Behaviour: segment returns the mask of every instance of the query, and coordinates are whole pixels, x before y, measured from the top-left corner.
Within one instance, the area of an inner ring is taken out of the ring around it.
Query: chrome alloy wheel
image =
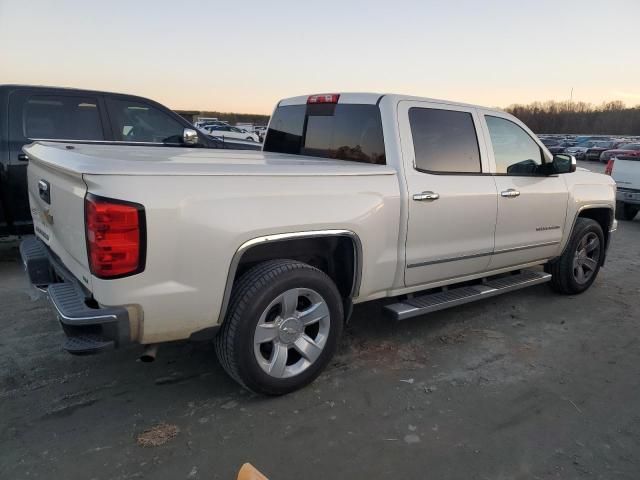
[[[582,285],[589,281],[596,271],[600,260],[601,244],[599,237],[595,233],[591,232],[586,234],[578,244],[574,257],[573,264],[573,271],[576,282]]]
[[[305,288],[294,288],[286,291],[275,298],[266,308],[259,319],[254,336],[254,351],[255,357],[262,370],[272,377],[279,378],[288,378],[302,373],[314,363],[321,354],[327,342],[330,328],[330,318],[329,307],[321,295],[313,290]]]

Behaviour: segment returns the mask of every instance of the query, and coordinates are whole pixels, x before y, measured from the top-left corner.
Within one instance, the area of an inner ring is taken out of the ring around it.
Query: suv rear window
[[[312,105],[295,105],[278,107],[271,120],[264,145],[264,151],[294,154],[377,164],[385,164],[385,152],[380,111],[377,105],[361,104],[314,104]]]

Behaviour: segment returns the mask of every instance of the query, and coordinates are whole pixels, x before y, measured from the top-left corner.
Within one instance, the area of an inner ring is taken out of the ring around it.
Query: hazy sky
[[[636,32],[640,11],[640,0],[577,1],[567,0],[376,1],[232,0],[221,1],[109,0],[0,0],[0,82],[72,86],[138,94],[157,100],[172,108],[268,113],[279,98],[308,93],[351,91],[395,92],[497,106],[541,100],[566,100],[574,87],[574,99],[597,103],[607,100],[621,100],[630,105],[640,104],[640,38]]]

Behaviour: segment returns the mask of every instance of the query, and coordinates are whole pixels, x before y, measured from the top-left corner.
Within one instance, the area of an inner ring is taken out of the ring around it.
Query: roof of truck
[[[125,96],[132,98],[139,99],[161,105],[156,101],[149,98],[134,94],[101,90],[97,90],[81,88],[41,85],[15,84],[0,84],[0,91],[5,90],[10,91],[19,89],[49,91],[63,91],[73,93],[77,93],[103,95]]]
[[[483,106],[441,99],[414,96],[402,94],[390,93],[360,92],[334,92],[340,96],[337,104],[379,104],[383,99],[389,100],[393,103],[403,100],[437,103],[490,110],[496,110],[498,109]],[[315,94],[303,95],[282,99],[277,106],[297,105],[306,104],[309,97],[316,95],[324,95],[322,94]]]

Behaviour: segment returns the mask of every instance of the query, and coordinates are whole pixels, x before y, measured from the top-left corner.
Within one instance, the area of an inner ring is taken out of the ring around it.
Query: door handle
[[[416,201],[433,201],[439,199],[439,194],[431,191],[426,191],[421,193],[413,195],[413,200]]]
[[[517,197],[520,195],[520,192],[514,189],[508,189],[506,190],[501,192],[501,196],[504,197],[510,198]]]
[[[28,161],[29,159],[27,155],[23,153],[22,153],[18,155],[17,159],[20,161]]]

